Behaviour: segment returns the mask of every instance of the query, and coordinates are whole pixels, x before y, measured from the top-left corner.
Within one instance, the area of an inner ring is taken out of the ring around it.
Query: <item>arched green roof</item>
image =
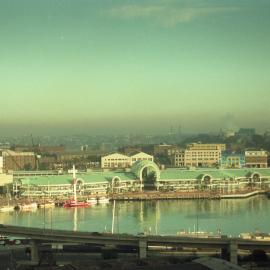
[[[142,161],[137,161],[133,164],[131,168],[131,172],[137,176],[140,180],[141,176],[141,173],[144,168],[149,167],[153,168],[155,171],[159,179],[160,171],[158,167],[155,162],[144,160],[140,160]]]

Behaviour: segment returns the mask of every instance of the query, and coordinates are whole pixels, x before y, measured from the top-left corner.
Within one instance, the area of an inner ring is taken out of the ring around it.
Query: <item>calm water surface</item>
[[[256,230],[263,232],[270,232],[270,199],[264,196],[258,196],[245,199],[215,200],[180,200],[140,202],[116,202],[115,220],[114,231],[117,233],[132,233],[137,234],[138,232],[149,231],[153,234],[175,234],[181,230],[193,231],[197,226],[201,230],[215,233],[220,229],[222,234],[234,235],[238,235],[242,232],[253,232]],[[63,229],[81,231],[102,231],[106,230],[110,231],[112,227],[112,217],[113,203],[106,205],[98,205],[86,208],[75,208],[71,209],[65,208],[41,209],[31,212],[16,211],[9,213],[0,213],[0,223],[5,224],[53,229]]]

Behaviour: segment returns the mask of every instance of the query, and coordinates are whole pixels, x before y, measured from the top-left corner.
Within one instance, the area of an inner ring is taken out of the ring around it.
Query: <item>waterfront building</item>
[[[259,168],[265,168],[267,167],[267,163],[268,155],[266,151],[260,150],[262,151],[245,151],[245,163],[246,167],[249,167],[254,168],[252,167]]]
[[[240,153],[236,153],[222,152],[221,162],[220,166],[223,168],[241,168],[245,166],[245,155]]]
[[[153,156],[147,154],[143,152],[136,152],[138,153],[134,153],[129,156],[119,153],[115,153],[101,157],[101,168],[112,168],[110,169],[119,168],[128,168],[132,166],[136,161],[144,160],[153,161]]]
[[[184,191],[188,192],[196,190],[206,190],[211,191],[226,192],[256,188],[264,188],[266,189],[270,187],[270,169],[264,168],[221,169],[186,169],[172,168],[160,170],[156,164],[152,161],[142,160],[134,163],[129,171],[95,171],[77,174],[77,192],[82,195],[113,193],[137,192],[145,190],[174,191]],[[73,181],[71,175],[49,175],[45,176],[25,176],[13,181],[14,189],[18,189],[21,196],[58,196],[62,195],[67,196],[73,194]]]

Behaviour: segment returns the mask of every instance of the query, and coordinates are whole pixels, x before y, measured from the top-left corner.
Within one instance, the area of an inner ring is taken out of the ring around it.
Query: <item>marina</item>
[[[210,232],[217,234],[237,236],[243,233],[247,233],[257,231],[268,233],[269,229],[270,201],[265,195],[258,195],[253,197],[238,199],[214,200],[182,200],[116,201],[114,210],[112,202],[105,204],[96,204],[88,207],[70,208],[61,207],[39,208],[34,208],[28,211],[0,212],[0,224],[6,224],[20,226],[45,228],[60,229],[67,229],[76,231],[107,232],[112,232],[112,222],[114,233],[127,233],[136,234],[141,233],[145,234],[174,235],[181,231],[188,231],[192,232],[201,231]],[[113,212],[115,213],[113,223]]]

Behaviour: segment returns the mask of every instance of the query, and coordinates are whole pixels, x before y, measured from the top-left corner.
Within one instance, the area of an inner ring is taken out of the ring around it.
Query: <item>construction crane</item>
[[[39,145],[35,145],[34,142],[33,136],[31,132],[30,136],[32,145],[32,150],[35,154],[35,162],[36,170],[39,170],[39,160],[38,160],[40,157],[37,152],[39,151],[38,146]]]

